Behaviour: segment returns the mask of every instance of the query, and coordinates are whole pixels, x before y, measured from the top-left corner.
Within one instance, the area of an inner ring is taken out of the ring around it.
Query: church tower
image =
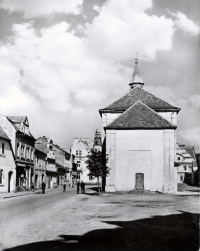
[[[141,77],[140,77],[138,65],[138,58],[136,58],[135,61],[135,67],[133,75],[130,84],[129,82],[130,90],[131,90],[138,86],[142,88],[144,84],[144,83]]]
[[[93,147],[94,151],[99,152],[97,151],[102,151],[101,136],[100,131],[97,129],[95,132],[94,143]]]

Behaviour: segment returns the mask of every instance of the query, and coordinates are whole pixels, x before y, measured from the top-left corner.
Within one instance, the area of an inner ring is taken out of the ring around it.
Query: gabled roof
[[[176,126],[172,124],[162,117],[155,112],[140,101],[137,102],[137,103],[131,106],[128,110],[123,113],[115,120],[108,125],[105,129],[176,129]]]
[[[4,131],[0,125],[0,138],[1,138],[11,141]]]
[[[107,112],[123,112],[129,108],[134,104],[139,101],[140,101],[152,109],[156,111],[175,111],[179,112],[181,108],[176,107],[157,97],[140,87],[136,87],[124,96],[105,108],[99,110],[100,113]]]
[[[179,147],[182,149],[186,151],[186,154],[187,152],[190,156],[195,158],[195,151],[194,146],[182,146],[184,147]]]
[[[16,124],[20,124],[20,123],[25,121],[27,117],[25,116],[7,116],[7,119],[11,120],[12,122]]]

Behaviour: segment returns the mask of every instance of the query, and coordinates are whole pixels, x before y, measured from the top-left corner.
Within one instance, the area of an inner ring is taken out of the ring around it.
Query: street
[[[1,243],[0,250],[32,250],[88,250],[92,251],[103,250],[170,250],[198,250],[199,199],[198,196],[184,196],[164,195],[156,193],[125,193],[107,194],[103,193],[101,196],[97,196],[95,190],[87,187],[86,194],[76,194],[76,188],[67,188],[67,192],[63,192],[60,189],[49,191],[44,195],[40,192],[26,196],[5,199],[0,200],[0,237]]]

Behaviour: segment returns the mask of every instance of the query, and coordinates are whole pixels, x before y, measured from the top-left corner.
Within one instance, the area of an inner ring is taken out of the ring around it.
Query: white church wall
[[[163,147],[164,155],[163,161],[164,165],[164,177],[163,192],[168,193],[175,193],[173,192],[177,191],[177,168],[174,167],[175,155],[175,134],[174,130],[164,130],[164,143]]]
[[[163,185],[163,130],[108,130],[106,134],[106,140],[107,152],[109,155],[109,160],[108,165],[111,169],[110,174],[106,181],[106,191],[128,190],[135,189],[135,173],[144,173],[144,189],[154,191],[162,191]]]
[[[177,125],[177,113],[175,112],[158,112],[156,113],[160,115],[174,125]]]

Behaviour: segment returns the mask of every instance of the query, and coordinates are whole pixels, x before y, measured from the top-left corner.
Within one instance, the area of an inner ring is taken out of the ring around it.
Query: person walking
[[[81,182],[81,190],[82,194],[85,194],[85,184],[82,180]]]
[[[31,191],[34,192],[34,185],[32,181],[31,186]]]
[[[63,187],[63,192],[66,192],[66,182],[64,182]]]
[[[45,194],[45,189],[46,185],[43,181],[42,183],[42,194]]]
[[[80,184],[79,180],[78,182],[77,180],[77,194],[79,194]]]

